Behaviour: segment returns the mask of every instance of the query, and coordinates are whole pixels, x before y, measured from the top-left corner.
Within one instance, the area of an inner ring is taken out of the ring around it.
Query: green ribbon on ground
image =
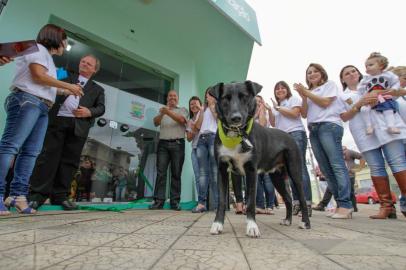
[[[153,191],[153,187],[149,181],[148,181],[147,177],[143,174],[143,170],[140,170],[138,176],[140,178],[144,181],[150,190]]]

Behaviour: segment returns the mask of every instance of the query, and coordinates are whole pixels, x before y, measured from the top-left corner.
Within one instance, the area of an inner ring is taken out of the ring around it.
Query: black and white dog
[[[259,237],[260,233],[255,220],[255,207],[257,174],[262,172],[271,173],[272,180],[276,189],[282,196],[286,206],[286,217],[280,224],[291,225],[292,219],[292,199],[286,187],[285,181],[281,175],[287,175],[291,178],[295,188],[298,192],[302,215],[301,228],[310,229],[310,223],[302,186],[302,167],[301,156],[297,144],[289,134],[277,129],[265,128],[254,122],[253,117],[256,110],[256,101],[255,97],[263,87],[258,84],[250,81],[225,84],[220,83],[210,89],[210,93],[217,101],[216,107],[219,123],[215,141],[215,154],[218,166],[219,207],[210,231],[212,235],[222,233],[225,215],[226,199],[229,183],[229,171],[234,178],[246,176],[247,222],[246,234],[251,237]]]

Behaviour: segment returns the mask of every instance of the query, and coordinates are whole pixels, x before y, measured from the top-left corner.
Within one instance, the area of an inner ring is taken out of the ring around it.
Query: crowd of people
[[[294,138],[301,153],[303,188],[308,209],[311,216],[313,198],[309,174],[306,163],[306,155],[308,139],[320,170],[319,177],[326,180],[327,186],[325,197],[313,210],[323,210],[332,196],[337,204],[335,211],[328,212],[328,216],[334,219],[350,219],[357,210],[354,194],[355,175],[354,170],[354,159],[365,160],[370,170],[371,178],[379,197],[380,211],[372,219],[396,218],[396,210],[391,199],[390,183],[384,163],[388,164],[401,192],[400,206],[402,213],[406,216],[406,98],[406,67],[389,68],[389,60],[379,53],[373,53],[365,60],[366,76],[353,65],[344,66],[338,75],[342,85],[342,91],[330,78],[321,64],[311,63],[305,71],[306,85],[294,82],[293,89],[298,94],[294,96],[288,82],[280,81],[275,84],[273,93],[275,98],[267,102],[260,96],[256,96],[257,106],[254,120],[263,127],[280,129]],[[10,214],[8,208],[14,206],[19,213],[32,214],[49,198],[53,204],[61,205],[66,210],[76,209],[77,205],[68,199],[72,177],[78,168],[82,149],[95,118],[103,115],[105,108],[104,89],[92,81],[92,77],[100,68],[100,62],[94,55],[84,55],[80,61],[77,73],[58,81],[52,55],[61,55],[67,45],[67,36],[62,28],[48,23],[41,29],[36,40],[40,51],[16,59],[16,73],[5,104],[7,116],[5,127],[0,143],[0,216]],[[162,209],[166,200],[167,172],[170,167],[170,209],[180,210],[182,168],[185,158],[185,137],[191,144],[191,158],[195,179],[198,202],[192,213],[201,213],[209,210],[209,201],[212,201],[212,208],[218,208],[217,165],[214,154],[214,142],[218,126],[215,100],[206,89],[203,103],[197,95],[189,99],[189,110],[178,106],[179,97],[175,90],[169,90],[166,103],[152,121],[160,128],[156,162],[157,172],[154,191],[154,200],[149,209]],[[260,173],[258,177],[256,204],[258,214],[272,214],[276,195],[269,173]],[[349,128],[360,153],[351,151],[342,145],[345,121],[349,121]],[[242,183],[233,183],[236,197],[236,214],[244,214],[244,198],[241,189]],[[15,168],[8,197],[4,197],[6,176],[12,163]],[[298,192],[292,185],[293,213],[297,215],[301,212],[298,199]],[[123,199],[125,192],[125,182],[117,180],[117,197]],[[0,55],[0,66],[15,60]],[[276,181],[290,181],[283,176]],[[303,119],[307,122],[308,135]]]
[[[373,219],[396,218],[396,210],[391,199],[389,181],[384,162],[388,163],[401,191],[400,209],[402,213],[406,214],[405,196],[406,192],[406,177],[405,173],[406,157],[404,142],[406,138],[405,122],[401,119],[406,118],[404,103],[406,71],[402,66],[388,71],[388,59],[379,53],[372,53],[365,61],[366,73],[365,77],[354,65],[344,66],[339,75],[343,91],[331,80],[321,64],[311,63],[305,71],[306,86],[300,83],[293,84],[294,89],[300,97],[293,95],[288,83],[283,81],[276,83],[274,90],[275,101],[270,106],[261,96],[257,96],[257,110],[254,117],[256,122],[265,127],[276,128],[283,130],[294,138],[301,152],[303,187],[310,216],[312,209],[323,210],[333,196],[337,205],[334,211],[328,212],[327,216],[336,219],[352,219],[352,213],[358,211],[354,193],[355,177],[354,165],[357,158],[362,164],[367,163],[370,169],[372,182],[377,191],[381,205],[378,214],[370,216]],[[217,203],[216,178],[216,164],[213,160],[216,111],[212,109],[215,100],[209,96],[206,90],[204,106],[196,95],[189,100],[189,119],[176,120],[175,116],[161,113],[159,117],[166,117],[181,127],[186,126],[186,138],[193,143],[191,156],[199,199],[198,205],[193,210],[194,214],[207,211],[207,192],[210,185],[215,204]],[[308,136],[323,179],[328,183],[325,198],[316,206],[312,208],[312,195],[310,179],[306,164],[306,156]],[[275,195],[271,179],[268,174],[262,173],[258,175],[257,196],[257,214],[271,214]],[[344,132],[343,122],[349,121],[350,131],[361,154],[346,148],[342,143]],[[236,214],[245,212],[240,189],[241,183],[233,183],[236,197]],[[301,210],[298,201],[297,189],[292,188],[294,214],[299,214]],[[307,119],[308,135],[302,120]],[[175,141],[180,138],[168,138]]]

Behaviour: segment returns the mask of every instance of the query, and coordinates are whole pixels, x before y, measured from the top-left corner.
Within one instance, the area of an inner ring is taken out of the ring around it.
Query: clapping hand
[[[169,107],[165,106],[163,106],[159,111],[161,115],[167,114],[168,110],[169,112]]]
[[[278,104],[275,100],[271,98],[272,103],[274,108],[275,108],[279,105]]]
[[[272,109],[272,108],[268,103],[264,103],[264,107],[269,111],[273,110]],[[272,100],[272,99],[271,98],[271,100]]]
[[[299,94],[302,98],[305,97],[305,94],[304,94],[306,90],[307,90],[305,86],[304,86],[300,83],[295,83],[293,86],[294,88]]]

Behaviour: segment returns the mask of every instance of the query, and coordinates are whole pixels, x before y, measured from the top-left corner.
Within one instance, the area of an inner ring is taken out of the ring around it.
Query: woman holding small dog
[[[267,107],[268,112],[271,125],[288,133],[294,138],[301,152],[302,164],[302,168],[303,188],[309,214],[311,216],[312,195],[310,179],[307,168],[306,161],[307,138],[305,128],[301,119],[301,114],[302,102],[299,98],[292,95],[289,85],[284,81],[279,81],[274,88],[274,94],[277,101],[272,100],[274,108]],[[293,184],[291,183],[293,199],[293,215],[297,215],[300,211],[299,196]]]
[[[344,129],[340,114],[346,112],[339,99],[339,92],[338,88],[334,82],[328,80],[328,76],[324,68],[320,64],[311,63],[306,71],[306,81],[308,88],[299,83],[294,84],[295,90],[299,93],[302,98],[302,104],[301,113],[304,118],[307,118],[308,126],[310,133],[310,140],[313,152],[333,194],[337,203],[336,211],[327,215],[332,218],[337,219],[347,219],[352,218],[353,207],[350,198],[350,179],[343,156],[342,143],[342,138]]]
[[[215,207],[216,209],[218,206],[218,197],[217,174],[217,164],[214,153],[214,142],[217,129],[217,116],[215,110],[216,101],[209,93],[207,88],[205,95],[204,107],[199,116],[195,124],[195,129],[200,130],[197,145],[197,156],[199,171],[198,205],[191,211],[194,213],[201,213],[207,211],[206,203],[207,203],[208,188],[210,187]]]

